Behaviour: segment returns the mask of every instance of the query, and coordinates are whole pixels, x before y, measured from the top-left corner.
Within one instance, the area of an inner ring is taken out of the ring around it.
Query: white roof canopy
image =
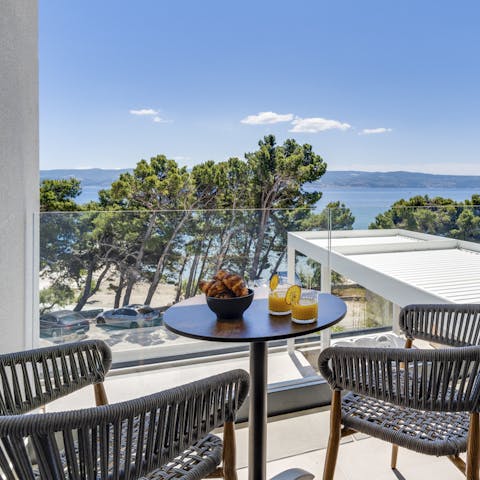
[[[359,230],[345,231],[289,232],[288,237],[289,256],[295,250],[339,273],[400,306],[415,303],[480,303],[480,245],[473,243],[398,229],[386,230]]]

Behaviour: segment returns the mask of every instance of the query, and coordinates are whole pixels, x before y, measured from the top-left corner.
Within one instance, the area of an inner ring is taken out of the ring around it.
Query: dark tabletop
[[[268,315],[268,308],[267,291],[263,289],[255,290],[255,296],[251,306],[244,312],[242,320],[217,320],[216,314],[211,311],[206,304],[205,295],[199,295],[180,302],[169,308],[164,314],[164,323],[169,330],[180,335],[197,339],[224,342],[250,342],[274,340],[300,336],[316,332],[327,328],[339,322],[346,315],[346,303],[339,298],[329,294],[319,294],[318,318],[317,322],[309,324],[297,324],[291,321],[290,315],[282,316]]]

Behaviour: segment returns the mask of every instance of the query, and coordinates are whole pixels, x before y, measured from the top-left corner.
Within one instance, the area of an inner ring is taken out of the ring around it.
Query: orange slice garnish
[[[285,303],[289,305],[292,304],[298,304],[300,300],[301,294],[301,287],[297,285],[292,285],[287,291],[285,297]]]
[[[270,278],[269,284],[271,292],[272,291],[274,291],[277,287],[279,283],[279,278],[278,274],[274,273]]]

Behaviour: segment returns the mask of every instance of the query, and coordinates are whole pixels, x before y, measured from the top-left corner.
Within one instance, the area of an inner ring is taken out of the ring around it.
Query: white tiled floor
[[[359,435],[345,438],[339,450],[335,480],[414,480],[418,479],[457,480],[465,478],[448,459],[423,455],[403,449],[399,449],[398,464],[398,471],[390,469],[391,446],[385,442]],[[328,422],[329,412],[326,411],[270,422],[268,432],[268,458],[267,473],[269,478],[287,469],[297,467],[302,468],[314,474],[316,479],[322,478],[326,450],[325,446],[328,433]],[[237,432],[239,480],[248,480],[248,472],[246,467],[247,449],[247,428],[240,428]]]

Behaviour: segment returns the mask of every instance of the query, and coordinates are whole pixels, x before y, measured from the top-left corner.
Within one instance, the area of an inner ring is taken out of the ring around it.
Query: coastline
[[[321,187],[317,185],[309,185],[306,190],[320,189],[323,193],[322,198],[317,204],[315,209],[318,213],[330,202],[339,201],[344,203],[346,207],[351,209],[355,218],[354,229],[366,229],[370,223],[374,221],[375,217],[389,208],[396,201],[402,198],[407,199],[419,195],[427,195],[431,197],[441,196],[460,202],[471,198],[472,193],[480,193],[480,188],[439,187],[432,188],[420,187],[371,187],[341,186]],[[102,185],[89,185],[82,188],[82,192],[77,200],[81,205],[98,199],[98,191],[106,187]]]

